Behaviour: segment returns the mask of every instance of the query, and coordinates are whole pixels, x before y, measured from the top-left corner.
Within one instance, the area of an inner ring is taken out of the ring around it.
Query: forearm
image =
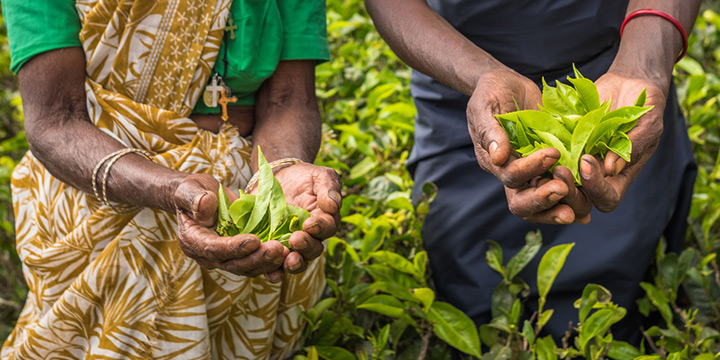
[[[641,76],[654,82],[666,93],[670,84],[673,66],[683,47],[683,42],[681,34],[671,22],[658,16],[645,15],[634,18],[626,24],[618,53],[609,71],[628,75]],[[701,0],[631,0],[628,7],[626,16],[639,9],[654,9],[666,12],[680,22],[689,36],[691,32],[700,7]]]
[[[314,81],[314,71],[315,61],[303,60],[296,61],[281,61],[272,77],[265,82],[258,92],[256,103],[256,122],[253,135],[252,168],[257,171],[257,147],[260,146],[265,157],[270,161],[286,158],[298,158],[309,163],[313,162],[318,152],[321,140],[322,125],[315,94]]]
[[[54,177],[80,190],[92,194],[92,174],[96,164],[109,154],[126,147],[100,130],[90,122],[86,108],[84,84],[84,56],[80,47],[42,53],[22,67],[18,77],[24,106],[26,135],[33,155],[41,162]],[[128,154],[117,161],[112,167],[107,179],[107,195],[110,200],[123,203],[174,211],[169,195],[185,174],[153,163],[138,155]],[[104,167],[97,177],[99,187],[103,178]]]
[[[468,95],[472,94],[480,76],[486,71],[508,68],[470,41],[430,8],[424,0],[365,0],[366,7],[378,31],[400,59],[413,68],[443,83]]]

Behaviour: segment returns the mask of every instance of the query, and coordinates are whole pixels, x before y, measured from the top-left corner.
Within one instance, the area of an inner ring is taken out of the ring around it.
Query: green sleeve
[[[81,29],[81,23],[75,8],[75,0],[2,0],[2,10],[7,29],[11,61],[10,69],[16,74],[22,65],[35,55],[54,49],[77,46],[82,46],[78,36]]]
[[[277,0],[277,2],[283,25],[283,45],[280,60],[298,60],[305,59],[330,60],[327,40],[326,19],[326,4],[325,0]]]

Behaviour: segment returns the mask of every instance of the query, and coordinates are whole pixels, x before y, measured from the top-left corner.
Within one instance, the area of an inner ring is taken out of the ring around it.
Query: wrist
[[[622,75],[628,77],[651,81],[666,93],[672,79],[672,70],[675,63],[678,59],[678,55],[685,46],[684,37],[674,23],[660,16],[647,15],[634,17],[625,23],[619,49],[616,57],[608,72]]]

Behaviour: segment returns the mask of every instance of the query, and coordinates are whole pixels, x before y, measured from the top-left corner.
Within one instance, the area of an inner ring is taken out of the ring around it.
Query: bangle
[[[300,159],[296,158],[283,158],[269,163],[271,169],[282,166],[298,164],[299,163],[304,163],[304,161]],[[259,178],[259,171],[254,173],[250,180],[248,182],[245,189],[245,193],[248,193],[256,184]]]
[[[126,148],[114,152],[104,157],[94,168],[92,176],[92,184],[93,192],[97,200],[103,204],[110,207],[114,211],[119,214],[129,214],[135,212],[141,208],[137,206],[115,206],[110,203],[107,197],[107,181],[110,169],[118,159],[128,154],[133,153],[140,155],[153,162],[155,161],[148,152],[140,149]],[[104,169],[101,186],[101,191],[98,190],[97,181],[99,171],[107,161],[107,165]]]
[[[688,49],[688,36],[685,30],[678,20],[672,16],[665,12],[659,10],[653,9],[641,9],[632,12],[626,17],[621,26],[620,33],[621,38],[623,33],[624,28],[629,21],[636,17],[646,15],[652,15],[661,17],[672,23],[677,29],[681,34],[683,42],[683,48],[676,60],[676,63],[685,56]]]

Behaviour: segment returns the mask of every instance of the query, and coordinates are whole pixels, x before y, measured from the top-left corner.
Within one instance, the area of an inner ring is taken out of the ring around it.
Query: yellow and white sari
[[[16,328],[4,344],[1,359],[150,358],[183,359],[281,359],[292,353],[303,326],[299,312],[312,306],[324,288],[324,260],[318,259],[301,275],[286,275],[282,283],[272,285],[263,278],[249,278],[220,271],[202,269],[178,247],[175,216],[150,208],[131,215],[118,215],[91,196],[56,179],[29,152],[13,172],[12,184],[18,248],[30,292]],[[185,172],[211,174],[231,189],[242,187],[250,176],[250,141],[239,136],[234,128],[227,125],[217,134],[199,129],[188,117],[205,86],[218,53],[231,0],[77,0],[77,9],[83,25],[80,36],[87,59],[86,95],[90,118],[98,127],[129,147],[148,150],[159,164]]]

